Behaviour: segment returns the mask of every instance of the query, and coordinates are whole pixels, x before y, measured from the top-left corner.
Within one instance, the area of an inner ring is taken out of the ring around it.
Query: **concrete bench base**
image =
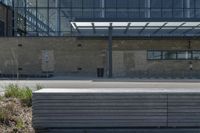
[[[145,129],[120,129],[116,128],[118,129],[56,129],[40,130],[36,130],[36,133],[200,133],[200,128],[198,129],[151,129],[153,128]]]
[[[162,130],[162,133],[167,133],[171,131],[192,133],[194,132],[186,132],[189,130],[199,131],[200,125],[200,89],[128,89],[124,88],[112,89],[94,89],[44,89],[33,93],[33,127],[36,129],[52,129],[50,131],[54,132],[54,129],[63,130],[67,129],[88,129],[85,133],[95,130],[95,132],[109,133],[113,130],[119,131],[126,130],[122,132],[130,132],[136,130],[138,133],[147,131],[158,132]],[[78,133],[80,133],[86,130],[77,130]],[[73,133],[77,131],[73,130]]]

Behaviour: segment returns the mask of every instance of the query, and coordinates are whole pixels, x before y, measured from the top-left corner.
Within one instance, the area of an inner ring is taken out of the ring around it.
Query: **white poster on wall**
[[[54,55],[54,51],[52,50],[42,50],[42,71],[47,72],[53,72],[54,70],[54,65],[55,67],[54,63],[55,65]]]

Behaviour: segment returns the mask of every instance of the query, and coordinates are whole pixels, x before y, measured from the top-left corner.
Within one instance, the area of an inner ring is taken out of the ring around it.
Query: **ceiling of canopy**
[[[100,35],[107,35],[109,27],[112,27],[113,36],[200,36],[200,22],[186,22],[182,21],[184,22],[71,22],[71,24],[74,29],[77,33],[77,35],[90,35],[92,34],[97,36]]]

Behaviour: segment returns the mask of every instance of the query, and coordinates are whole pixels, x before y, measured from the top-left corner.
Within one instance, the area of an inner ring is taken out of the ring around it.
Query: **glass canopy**
[[[104,36],[108,35],[108,31],[109,27],[112,27],[112,35],[115,36],[164,36],[189,36],[187,37],[194,36],[200,36],[200,22],[187,22],[181,21],[183,22],[71,22],[72,27],[76,30],[77,34],[75,35],[86,36],[90,35],[96,36],[100,36],[100,35]]]

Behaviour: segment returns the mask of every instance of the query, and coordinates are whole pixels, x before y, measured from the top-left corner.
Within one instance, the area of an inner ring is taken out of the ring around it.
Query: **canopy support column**
[[[113,66],[112,61],[112,31],[113,29],[112,24],[110,24],[108,34],[109,34],[108,37],[108,77],[111,78],[112,78],[113,74],[113,68],[112,64]]]

